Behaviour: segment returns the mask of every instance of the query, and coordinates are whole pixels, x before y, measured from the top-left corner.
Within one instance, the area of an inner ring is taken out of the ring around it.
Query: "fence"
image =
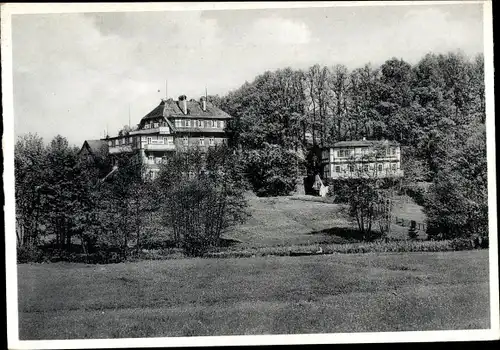
[[[393,217],[395,223],[398,225],[405,227],[410,227],[412,224],[413,221],[415,226],[414,226],[416,230],[421,231],[426,231],[427,226],[425,223],[417,222],[414,220],[410,220],[402,218],[397,217]]]

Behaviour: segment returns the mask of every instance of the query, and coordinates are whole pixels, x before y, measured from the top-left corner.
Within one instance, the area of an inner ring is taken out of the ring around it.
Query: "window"
[[[198,120],[198,127],[201,128],[203,127],[203,120]]]
[[[364,164],[363,166],[363,170],[364,172],[368,172],[369,169],[368,164]]]
[[[191,127],[191,121],[190,120],[186,120],[185,122],[185,126],[187,127]]]
[[[221,121],[217,121],[217,128],[221,128]]]
[[[338,157],[344,157],[344,150],[339,150],[338,153]]]
[[[391,157],[393,155],[395,155],[396,151],[395,153],[395,148],[390,148],[390,153]]]
[[[148,156],[148,159],[150,164],[154,163],[154,156]]]
[[[200,146],[204,146],[205,144],[205,142],[204,137],[200,137],[199,140],[199,144]]]
[[[216,122],[217,121],[213,120],[211,122],[211,127],[214,128],[216,127]]]
[[[163,137],[163,144],[166,144],[164,145],[168,144],[168,138],[167,137]]]
[[[173,137],[167,137],[167,144],[169,145],[173,145]]]
[[[378,172],[382,172],[383,170],[383,165],[382,164],[378,164]]]
[[[163,156],[161,159],[163,164],[167,164],[168,160],[168,157],[167,156]]]
[[[175,127],[181,127],[181,120],[179,119],[175,119]]]
[[[158,128],[159,126],[159,122],[158,124],[157,122],[153,124],[154,129],[155,128]]]
[[[147,143],[150,144],[152,143],[152,137],[147,137]]]
[[[340,173],[340,166],[335,166],[335,171],[336,173]]]
[[[330,177],[330,165],[325,165],[324,168],[324,173],[325,177]]]
[[[112,145],[112,141],[108,141],[108,146],[111,147]]]
[[[224,121],[220,121],[220,125],[222,125],[219,127],[224,128]]]
[[[209,145],[212,146],[214,145],[214,139],[212,136],[209,140]]]
[[[350,173],[354,172],[354,166],[353,165],[349,165],[349,172],[352,172]]]
[[[132,145],[133,141],[133,137],[129,137],[129,143],[131,143]]]
[[[183,138],[183,143],[184,145],[188,145],[188,138],[189,137],[185,136]]]
[[[395,171],[396,171],[397,167],[396,168],[396,163],[392,163],[391,166],[392,170]]]

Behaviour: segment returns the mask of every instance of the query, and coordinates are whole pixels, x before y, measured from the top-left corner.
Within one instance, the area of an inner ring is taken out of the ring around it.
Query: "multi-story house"
[[[363,140],[353,141],[344,141],[338,142],[322,150],[322,157],[323,177],[332,179],[353,178],[366,178],[370,177],[381,178],[385,178],[392,177],[399,178],[403,176],[403,170],[401,170],[401,151],[399,143],[392,141],[384,140],[380,141],[376,140],[366,140],[364,137]]]
[[[142,160],[149,175],[153,178],[159,170],[160,164],[167,161],[172,153],[185,147],[199,147],[202,151],[212,146],[223,143],[227,143],[228,135],[226,128],[231,116],[209,102],[203,97],[197,101],[192,99],[188,101],[186,96],[182,94],[176,102],[172,99],[162,100],[160,104],[141,119],[136,128],[120,131],[117,136],[109,137],[101,140],[107,142],[109,154],[137,153]]]

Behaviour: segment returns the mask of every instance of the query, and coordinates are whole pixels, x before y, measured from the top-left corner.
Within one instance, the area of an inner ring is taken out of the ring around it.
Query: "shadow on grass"
[[[314,231],[310,233],[312,235],[317,234],[321,234],[329,236],[334,236],[339,237],[339,241],[334,243],[352,243],[364,241],[373,241],[381,238],[381,232],[372,232],[369,237],[365,237],[359,230],[348,227],[334,227],[332,228],[325,229],[318,231]]]

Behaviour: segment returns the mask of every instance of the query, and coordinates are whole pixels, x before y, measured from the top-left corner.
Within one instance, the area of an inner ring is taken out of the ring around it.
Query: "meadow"
[[[489,328],[488,250],[430,253],[336,254],[319,256],[212,259],[185,259],[99,265],[89,265],[69,263],[37,264],[23,264],[18,266],[19,312],[20,339],[63,339],[266,334],[402,331]]]
[[[227,234],[238,241],[224,259],[206,258],[151,260],[103,265],[92,265],[72,263],[18,264],[19,326],[21,340],[185,336],[400,331],[489,328],[488,249],[452,252],[436,251],[421,252],[420,244],[433,243],[433,250],[446,250],[444,242],[407,241],[407,229],[393,224],[392,237],[401,240],[380,246],[361,243],[348,235],[352,226],[340,205],[320,202],[313,198],[253,198],[249,199],[250,219]],[[402,202],[395,209],[396,215],[423,219],[419,206]],[[284,256],[290,247],[298,251],[316,250],[316,246],[324,248],[328,255],[302,256]],[[396,253],[401,244],[416,247],[417,252]],[[379,252],[359,254],[360,244]],[[235,259],[231,252],[240,250],[249,253]]]

